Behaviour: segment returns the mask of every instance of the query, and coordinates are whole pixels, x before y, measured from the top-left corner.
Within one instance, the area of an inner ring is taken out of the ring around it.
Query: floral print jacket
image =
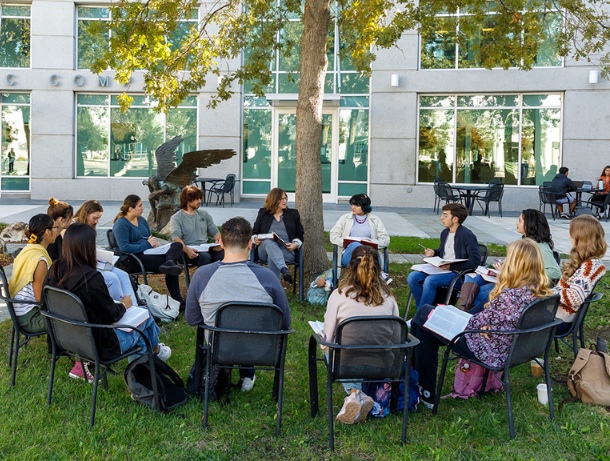
[[[509,288],[505,290],[496,298],[489,303],[483,311],[471,317],[465,329],[476,329],[487,328],[493,330],[511,331],[515,330],[519,319],[524,309],[535,299],[530,288],[527,286],[519,288]],[[469,348],[479,360],[493,367],[501,367],[505,364],[513,338],[509,335],[489,335],[488,338],[480,334],[465,334],[466,341]]]

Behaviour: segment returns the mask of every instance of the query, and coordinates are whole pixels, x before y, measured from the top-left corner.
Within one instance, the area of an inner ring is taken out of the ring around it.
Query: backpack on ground
[[[166,413],[170,410],[186,403],[187,399],[187,394],[182,380],[178,375],[171,367],[156,356],[154,358],[154,365],[155,369],[160,408],[156,408],[153,392],[150,371],[150,365],[148,356],[144,355],[130,363],[126,368],[124,374],[125,381],[133,399],[150,407]]]
[[[225,403],[228,403],[230,382],[230,369],[222,369],[217,366],[213,366],[210,374],[211,382],[214,383],[209,390],[209,401],[219,400],[224,394],[225,398]],[[186,381],[186,389],[189,395],[197,397],[204,401],[205,395],[205,384],[206,380],[205,371],[205,367],[202,365],[201,383],[198,387],[195,381],[195,370],[196,366],[195,362],[192,366]],[[204,350],[202,362],[205,363],[207,350]]]
[[[153,317],[163,322],[170,322],[176,319],[180,312],[180,302],[171,298],[171,296],[155,292],[150,286],[143,284],[139,284],[137,290],[137,297],[145,301],[148,308]]]
[[[581,348],[568,374],[567,384],[570,392],[575,399],[580,399],[585,403],[606,406],[610,406],[610,357],[607,353],[593,351],[592,349]]]
[[[496,393],[503,389],[503,384],[501,380],[502,372],[496,373],[489,371],[488,378],[484,390],[482,390],[486,369],[480,366],[462,358],[459,361],[455,372],[454,391],[447,396],[465,399],[477,396],[483,393]]]
[[[378,418],[383,418],[390,415],[391,413],[402,412],[404,407],[404,399],[405,395],[403,382],[378,381],[372,382],[363,382],[362,391],[373,399],[374,403],[369,415]],[[419,380],[418,372],[411,366],[409,381],[408,406],[408,411],[416,411],[420,400]]]

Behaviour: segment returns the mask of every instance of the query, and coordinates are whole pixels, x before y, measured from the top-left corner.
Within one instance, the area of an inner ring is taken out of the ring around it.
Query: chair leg
[[[19,331],[15,330],[15,339],[13,356],[12,365],[11,386],[12,388],[15,384],[17,368],[19,348],[20,348],[20,336]]]
[[[552,386],[550,372],[550,366],[548,361],[549,351],[550,347],[547,347],[545,354],[545,375],[547,388],[547,392],[549,409],[549,414],[550,420],[554,420],[554,407],[552,393]]]
[[[327,402],[329,434],[329,446],[332,451],[334,451],[334,423],[332,403],[332,381],[330,369],[331,365],[327,363],[327,367],[329,370],[326,384],[327,390]]]
[[[509,432],[511,440],[515,438],[514,420],[513,416],[512,405],[512,399],[510,389],[510,380],[508,372],[508,369],[506,369],[504,375],[504,384],[506,395],[508,416],[509,426]]]
[[[11,327],[11,336],[9,352],[8,357],[8,364],[10,368],[12,365],[13,351],[15,335],[15,328],[13,327]]]
[[[311,335],[309,343],[308,359],[309,375],[310,406],[310,417],[316,417],[319,411],[318,388],[316,355],[317,353],[317,342]]]
[[[403,379],[404,383],[404,391],[405,389],[403,400],[403,420],[402,427],[401,440],[402,444],[406,444],[406,438],[408,423],[408,415],[409,393],[410,372],[411,366],[411,361],[413,350],[412,348],[407,351],[406,367]]]
[[[409,294],[406,305],[405,310],[404,317],[403,317],[405,321],[408,320],[408,314],[410,307],[411,302],[413,298],[413,296],[411,292],[409,292]]]
[[[440,397],[442,393],[442,390],[446,373],[447,364],[448,364],[450,350],[446,347],[445,351],[442,365],[440,374],[438,378],[437,388],[436,392],[435,399],[433,406],[433,414],[436,415],[438,411],[438,407],[440,402]],[[405,390],[405,399],[407,399],[408,394]]]
[[[93,387],[92,404],[90,420],[90,427],[94,427],[96,409],[97,397],[98,386],[100,378],[99,374],[100,372],[100,365],[96,361],[95,366],[94,380]],[[81,360],[81,365],[83,366],[83,370],[85,370],[84,365]]]
[[[56,363],[59,357],[56,357],[55,352],[56,351],[53,351],[51,363],[48,392],[47,399],[47,405],[49,406],[51,405],[52,397],[53,385],[54,379],[54,375]]]

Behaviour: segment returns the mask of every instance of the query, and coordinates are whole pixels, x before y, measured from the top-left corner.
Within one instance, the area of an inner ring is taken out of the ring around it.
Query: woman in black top
[[[302,246],[304,233],[298,210],[287,208],[287,196],[285,191],[279,188],[274,188],[268,194],[264,206],[260,209],[253,227],[254,242],[258,247],[258,255],[261,260],[267,262],[270,268],[279,279],[282,274],[284,281],[293,282],[292,275],[288,272],[286,264],[295,262],[295,251]],[[278,235],[281,240],[267,239],[259,239],[259,234],[268,234],[273,232]]]

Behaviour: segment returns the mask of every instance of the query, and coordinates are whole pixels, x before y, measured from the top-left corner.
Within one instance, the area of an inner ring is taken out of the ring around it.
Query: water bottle
[[[598,185],[598,190],[602,191],[603,189],[604,191],[604,184],[603,180],[599,180]]]

